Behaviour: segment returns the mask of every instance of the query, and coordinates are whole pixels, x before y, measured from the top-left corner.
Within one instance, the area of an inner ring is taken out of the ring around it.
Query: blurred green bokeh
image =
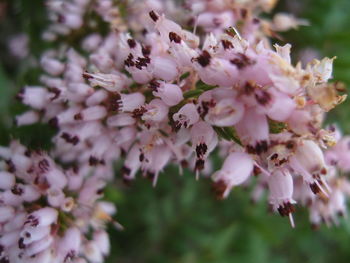
[[[202,179],[197,182],[191,172],[187,170],[181,178],[175,167],[169,167],[161,174],[157,187],[153,189],[150,182],[144,179],[138,179],[129,187],[124,186],[119,179],[107,188],[105,194],[107,199],[115,202],[118,207],[117,220],[125,227],[125,231],[117,231],[111,228],[112,254],[107,262],[216,262],[220,263],[231,262],[274,262],[278,263],[289,262],[349,262],[350,254],[350,220],[345,218],[338,227],[327,228],[323,227],[318,231],[311,230],[306,211],[299,207],[295,215],[296,228],[292,230],[287,219],[271,214],[267,210],[266,199],[257,204],[251,204],[249,189],[235,188],[227,200],[217,202],[211,193],[209,179]],[[23,128],[12,127],[12,117],[25,109],[13,97],[24,84],[34,85],[38,83],[39,71],[31,67],[32,61],[48,46],[40,38],[40,33],[46,25],[45,10],[42,0],[10,0],[0,1],[0,144],[6,144],[12,138],[20,138],[23,143],[29,146],[48,149],[50,145],[50,138],[55,132],[46,125],[35,125]],[[334,68],[334,79],[350,84],[350,14],[350,0],[288,0],[279,2],[278,11],[287,11],[291,9],[297,16],[308,19],[311,25],[283,35],[285,41],[293,43],[293,52],[297,53],[306,47],[310,47],[329,57],[338,56]],[[30,46],[32,57],[17,61],[10,56],[7,47],[8,38],[20,32],[26,32],[31,37]],[[329,114],[328,122],[338,122],[346,133],[350,133],[349,102],[346,102]]]

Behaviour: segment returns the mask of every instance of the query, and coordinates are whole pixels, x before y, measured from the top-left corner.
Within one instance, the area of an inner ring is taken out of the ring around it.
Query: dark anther
[[[52,118],[48,121],[48,123],[49,125],[55,128],[58,128],[58,118],[56,117]]]
[[[135,65],[135,61],[134,63],[133,58],[134,58],[132,54],[130,53],[127,58],[124,62],[127,67],[131,67]]]
[[[175,32],[171,32],[170,31],[169,36],[170,41],[172,41],[176,43],[180,43],[181,41],[181,37],[177,34]]]
[[[18,242],[18,245],[19,249],[25,249],[25,247],[26,247],[24,243],[23,244],[24,239],[25,238],[21,237]]]
[[[210,64],[211,57],[208,51],[204,50],[200,56],[196,58],[196,61],[203,67],[205,67]]]
[[[23,190],[18,184],[16,184],[11,188],[11,192],[15,195],[22,195],[24,191]]]
[[[316,183],[312,183],[311,185],[310,183],[310,187],[312,191],[314,194],[318,194],[321,190],[317,184]]]
[[[8,160],[6,161],[5,161],[7,165],[7,168],[8,172],[13,173],[16,171],[16,168],[13,162],[11,161],[13,160]]]
[[[70,262],[74,260],[73,259],[77,256],[76,255],[75,251],[71,250],[72,251],[69,251],[66,255],[64,259],[64,263],[66,262]]]
[[[260,154],[267,151],[268,150],[268,146],[267,141],[264,140],[264,141],[257,142],[255,148],[255,152],[258,154]]]
[[[74,115],[74,120],[82,120],[83,118],[82,114],[80,113],[78,113]]]
[[[277,208],[279,209],[277,209],[281,216],[287,216],[291,213],[294,213],[295,211],[295,207],[289,202],[285,202],[287,203],[284,203]]]
[[[269,158],[272,160],[274,160],[278,158],[278,154],[276,153],[275,153]]]
[[[149,87],[155,91],[157,91],[160,86],[160,84],[157,80],[153,79],[149,82]]]
[[[195,169],[196,171],[200,171],[204,169],[204,165],[205,163],[203,159],[197,159],[195,165]]]
[[[127,176],[130,175],[131,170],[129,170],[131,169],[125,166],[124,165],[121,169],[121,172],[123,176]]]
[[[239,53],[237,58],[235,58],[229,61],[233,64],[236,65],[238,69],[242,69],[246,67],[247,66],[252,65],[256,63],[256,61],[250,59],[249,57],[242,53]]]
[[[47,159],[41,159],[43,160],[39,161],[38,166],[41,172],[47,172],[49,169],[50,165]]]
[[[141,118],[142,115],[146,112],[147,112],[147,109],[146,108],[141,106],[139,109],[135,109],[132,113],[132,117],[136,119],[137,118]]]
[[[217,199],[222,200],[224,198],[224,194],[226,190],[227,186],[223,180],[219,180],[219,181],[213,183],[211,188]]]
[[[77,136],[73,136],[75,137],[71,138],[71,142],[73,145],[77,145],[79,142],[80,141],[78,137]]]
[[[243,89],[244,94],[248,96],[252,94],[254,91],[256,87],[259,87],[253,82],[250,81],[246,82],[246,83]]]
[[[187,160],[183,160],[181,161],[181,165],[183,168],[187,168],[189,165],[188,161]]]
[[[247,9],[242,9],[240,10],[241,16],[244,20],[246,18],[248,13]]]
[[[172,128],[174,132],[178,132],[181,128],[182,127],[182,123],[180,121],[176,121],[172,123]]]
[[[147,45],[146,46],[142,46],[142,54],[146,57],[148,57],[151,53],[151,47]]]
[[[260,20],[258,18],[254,18],[253,20],[253,24],[259,24],[260,22]]]
[[[252,154],[256,154],[256,152],[255,147],[251,146],[252,145],[247,145],[246,148],[247,153]]]
[[[62,91],[57,88],[51,88],[47,89],[52,93],[53,93],[53,97],[50,98],[51,102],[52,101],[58,98],[61,93],[61,92]]]
[[[233,47],[233,45],[231,41],[227,40],[221,40],[222,46],[223,44],[224,49],[232,49]]]
[[[144,153],[141,153],[139,156],[139,161],[142,162],[143,162],[145,158]]]
[[[79,138],[77,136],[73,136],[73,137],[69,134],[65,132],[63,132],[61,136],[61,138],[63,138],[67,143],[71,143],[71,144],[75,145],[79,143]]]
[[[137,68],[141,70],[143,66],[144,67],[147,67],[147,63],[148,65],[151,61],[149,57],[138,57],[136,62],[135,65]]]
[[[127,42],[130,48],[132,48],[136,47],[136,41],[133,39],[128,39]]]
[[[120,106],[121,106],[121,97],[119,93],[114,93],[109,95],[111,96],[108,99],[108,107],[107,105],[108,110],[112,112],[116,112],[118,111]]]
[[[93,78],[91,74],[87,72],[83,72],[82,76],[83,76],[84,79],[88,80]]]
[[[157,14],[152,10],[149,14],[151,18],[155,23],[158,19],[159,18]]]
[[[260,104],[264,106],[268,104],[271,100],[271,95],[266,91],[262,90],[258,90],[255,94],[256,101]]]
[[[203,119],[207,114],[210,108],[215,107],[216,103],[213,99],[209,101],[203,101],[201,107],[198,108],[198,112]]]
[[[291,140],[289,140],[288,142],[287,140],[286,147],[286,148],[291,150],[292,149],[295,147],[295,142]]]
[[[31,157],[32,153],[32,151],[28,149],[25,151],[25,156],[30,157]]]
[[[204,156],[207,151],[207,145],[203,143],[200,143],[200,144],[196,146],[196,150],[197,158],[200,158]]]
[[[90,166],[95,166],[99,164],[99,160],[95,157],[94,156],[90,156],[89,161]]]
[[[253,171],[253,175],[255,176],[259,176],[257,175],[261,174],[261,170],[258,166],[254,165]]]

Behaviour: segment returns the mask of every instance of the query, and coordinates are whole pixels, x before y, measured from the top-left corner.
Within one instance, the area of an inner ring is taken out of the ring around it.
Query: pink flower
[[[250,108],[245,110],[245,113],[240,122],[235,126],[238,134],[241,140],[246,144],[247,144],[248,150],[254,153],[260,154],[267,151],[268,147],[269,139],[269,128],[267,119],[265,115],[258,112],[256,108]]]
[[[181,88],[177,85],[163,82],[158,83],[157,81],[156,84],[154,82],[155,90],[154,92],[153,90],[153,95],[158,97],[162,99],[163,102],[169,106],[173,106],[177,104],[183,100],[183,96]]]
[[[220,198],[226,198],[233,187],[239,185],[243,183],[248,179],[251,174],[253,170],[253,160],[248,154],[236,152],[230,154],[225,160],[223,165],[221,169],[213,174],[214,186],[215,190],[217,194]]]
[[[198,178],[198,172],[204,168],[204,166],[205,160],[210,152],[213,151],[216,146],[218,141],[217,136],[215,132],[211,126],[205,122],[201,121],[199,121],[192,126],[191,131],[191,137],[193,148],[195,149],[197,160],[196,159],[195,169],[197,173],[196,177]]]
[[[294,227],[294,223],[293,219],[291,215],[294,211],[293,204],[296,202],[292,199],[293,193],[293,179],[291,175],[288,170],[277,170],[268,178],[269,194],[269,198],[270,202],[273,206],[273,208],[279,212],[281,216],[289,216],[291,223],[292,227]]]
[[[201,80],[205,83],[211,85],[216,85],[224,87],[228,87],[233,85],[237,81],[238,75],[238,71],[236,66],[231,63],[227,60],[219,58],[212,57],[208,51],[204,50],[199,56],[193,59],[193,65],[195,69],[199,75]]]
[[[186,128],[189,127],[195,123],[199,120],[199,115],[197,111],[196,106],[192,103],[188,103],[181,107],[179,111],[173,115],[173,119],[175,122],[175,129],[177,130],[181,128],[182,127]]]
[[[168,113],[168,107],[162,100],[158,99],[153,99],[149,104],[145,105],[145,108],[146,112],[142,115],[141,119],[147,122],[159,122],[163,121],[166,117]]]

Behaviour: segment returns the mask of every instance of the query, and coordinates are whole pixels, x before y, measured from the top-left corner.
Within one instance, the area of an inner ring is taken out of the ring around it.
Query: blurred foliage
[[[151,183],[144,179],[138,179],[129,187],[124,186],[120,180],[106,188],[105,197],[118,205],[117,221],[123,225],[126,230],[118,231],[110,227],[112,246],[112,254],[107,262],[215,262],[219,263],[234,262],[269,262],[273,263],[296,262],[348,262],[350,257],[348,246],[350,231],[350,220],[344,219],[339,227],[327,228],[323,226],[318,232],[310,229],[307,212],[299,207],[295,215],[296,229],[291,229],[288,220],[268,212],[265,199],[257,204],[252,204],[249,197],[249,189],[235,188],[227,200],[221,201],[216,200],[211,192],[209,179],[203,178],[196,182],[192,172],[186,170],[183,176],[178,176],[177,168],[169,167],[161,174],[156,188],[152,188]],[[24,110],[24,106],[14,100],[14,96],[23,85],[37,85],[40,72],[34,67],[41,52],[50,46],[41,40],[40,36],[47,23],[43,0],[9,0],[0,2],[0,143],[5,144],[12,138],[19,138],[25,145],[48,149],[50,145],[50,138],[55,132],[46,125],[34,125],[29,127],[17,128],[12,126],[12,117]],[[297,53],[307,47],[315,48],[322,55],[339,57],[335,62],[334,79],[350,84],[350,49],[350,17],[348,13],[350,9],[350,0],[287,0],[279,2],[278,11],[291,11],[298,16],[309,20],[311,25],[282,35],[284,39],[293,44],[293,52]],[[7,42],[10,37],[21,32],[29,33],[31,56],[20,61],[10,56],[7,47]],[[349,101],[330,113],[328,120],[338,122],[345,132],[350,133],[349,110]],[[220,163],[215,163],[214,167],[218,168]]]
[[[288,219],[280,217],[267,211],[266,198],[258,204],[253,204],[248,196],[251,189],[238,188],[234,189],[229,198],[223,201],[216,200],[210,189],[210,180],[202,177],[198,182],[194,178],[193,173],[188,171],[181,177],[177,176],[177,171],[176,167],[170,167],[160,176],[157,187],[153,189],[150,182],[143,180],[137,180],[129,187],[122,189],[122,194],[113,194],[114,185],[107,189],[107,196],[112,198],[118,205],[119,210],[116,218],[126,229],[120,233],[111,229],[111,236],[114,252],[108,262],[216,262],[220,263],[233,262],[271,262],[275,263],[290,262],[348,262],[349,253],[348,244],[350,222],[343,222],[341,227],[329,229],[323,228],[318,231],[312,230],[307,220],[307,215],[306,211],[299,209],[295,216],[297,226],[294,230],[290,227]]]

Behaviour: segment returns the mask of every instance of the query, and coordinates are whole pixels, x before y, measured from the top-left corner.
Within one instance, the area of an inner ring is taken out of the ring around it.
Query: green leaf
[[[271,133],[275,134],[280,133],[286,129],[287,127],[285,123],[276,121],[270,119],[268,120],[269,124],[269,129],[270,133]]]
[[[185,73],[180,76],[180,80],[183,80],[189,77],[190,76],[190,72],[187,72]]]
[[[104,190],[104,199],[111,202],[116,203],[120,202],[123,198],[122,194],[121,193],[118,189],[119,189],[119,187],[113,184],[108,184]]]
[[[221,127],[213,126],[214,129],[218,135],[220,137],[224,139],[229,141],[233,141],[240,145],[242,145],[242,144],[234,128],[235,127]]]
[[[206,91],[216,88],[217,86],[210,85],[206,84],[200,80],[196,83],[196,89],[203,90],[201,91]]]
[[[194,98],[198,98],[203,92],[203,90],[200,90],[196,89],[194,90],[190,90],[184,93],[183,95],[185,99]]]
[[[206,84],[201,81],[198,81],[196,84],[196,89],[190,90],[184,93],[184,95],[183,95],[185,99],[193,98],[197,98],[204,92],[215,88],[218,86],[214,86]]]

